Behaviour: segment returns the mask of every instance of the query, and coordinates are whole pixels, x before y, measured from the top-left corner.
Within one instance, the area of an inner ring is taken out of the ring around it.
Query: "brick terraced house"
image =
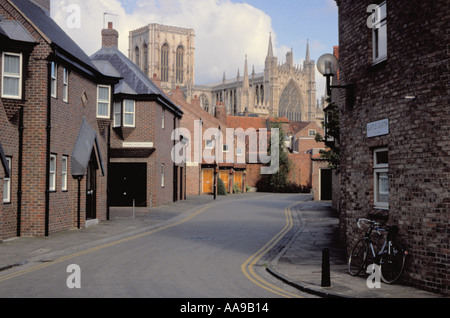
[[[123,206],[156,207],[185,198],[185,163],[175,164],[171,156],[173,147],[177,141],[171,139],[174,129],[179,128],[183,112],[161,89],[158,84],[149,79],[135,64],[118,50],[118,33],[110,22],[107,29],[102,30],[102,48],[91,56],[92,61],[103,73],[122,78],[114,88],[113,104],[111,116],[113,120],[108,137],[109,151],[109,205],[114,206]]]
[[[18,236],[45,236],[60,231],[84,226],[88,223],[107,220],[107,164],[107,145],[105,130],[111,123],[109,115],[112,87],[120,80],[114,76],[106,76],[99,72],[90,59],[62,30],[49,16],[50,1],[0,0],[0,69],[1,73],[0,92],[0,155],[2,164],[0,169],[2,201],[0,205],[0,240]]]
[[[336,0],[339,10],[339,79],[341,85],[354,85],[354,98],[347,99],[343,90],[339,98],[341,137],[341,171],[342,177],[340,213],[342,236],[346,241],[349,250],[362,233],[356,226],[357,219],[361,217],[378,219],[400,228],[399,238],[409,251],[403,276],[404,281],[417,287],[450,295],[450,76],[450,14],[450,2],[446,0],[428,1],[372,1],[366,0],[352,1]],[[378,5],[373,12],[367,8],[373,3]]]
[[[239,165],[235,164],[236,160],[231,163],[219,163],[214,155],[217,145],[218,155],[225,157],[228,145],[226,138],[226,117],[220,117],[220,110],[215,117],[200,107],[200,99],[196,96],[192,98],[190,104],[186,99],[181,89],[179,88],[169,93],[172,100],[179,105],[183,112],[183,117],[181,121],[181,126],[185,131],[186,137],[188,140],[186,170],[186,194],[190,195],[213,194],[217,186],[218,177],[223,180],[228,193],[232,193],[234,178],[235,168],[241,171],[245,171],[245,165]],[[215,141],[210,139],[206,133],[212,129],[219,131],[223,134],[224,140],[216,144]],[[200,158],[196,157],[196,151],[199,151]],[[221,109],[218,105],[217,110]]]

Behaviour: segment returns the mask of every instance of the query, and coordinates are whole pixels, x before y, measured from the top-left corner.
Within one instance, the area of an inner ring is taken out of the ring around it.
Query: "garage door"
[[[135,206],[142,207],[147,207],[147,163],[112,163],[110,169],[110,205],[113,206],[129,207],[133,206],[133,200],[135,200]]]

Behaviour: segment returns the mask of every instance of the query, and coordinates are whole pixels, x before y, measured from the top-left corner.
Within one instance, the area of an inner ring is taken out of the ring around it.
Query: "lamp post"
[[[338,60],[335,55],[327,53],[321,56],[318,61],[317,64],[318,71],[327,79],[326,85],[327,89],[327,101],[331,103],[331,89],[346,89],[346,106],[349,108],[353,108],[354,102],[354,92],[355,86],[354,84],[340,85],[331,85],[331,78],[337,74],[338,68]]]

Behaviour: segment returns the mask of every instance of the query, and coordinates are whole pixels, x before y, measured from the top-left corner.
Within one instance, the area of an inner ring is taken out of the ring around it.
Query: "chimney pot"
[[[113,22],[108,22],[108,29],[113,29]]]

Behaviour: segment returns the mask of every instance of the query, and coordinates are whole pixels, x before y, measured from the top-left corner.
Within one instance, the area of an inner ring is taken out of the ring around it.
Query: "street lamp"
[[[354,103],[354,86],[353,84],[333,86],[331,84],[331,77],[336,76],[339,68],[338,64],[338,60],[335,55],[327,53],[323,55],[318,59],[317,66],[318,71],[327,79],[326,85],[328,102],[331,102],[331,89],[346,89],[346,101],[347,107],[352,108]]]
[[[317,63],[317,67],[320,74],[321,73],[325,78],[326,76],[327,83],[326,88],[327,86],[327,96],[331,96],[331,77],[335,76],[337,74],[338,66],[338,61],[336,57],[332,54],[323,54],[319,59]]]

